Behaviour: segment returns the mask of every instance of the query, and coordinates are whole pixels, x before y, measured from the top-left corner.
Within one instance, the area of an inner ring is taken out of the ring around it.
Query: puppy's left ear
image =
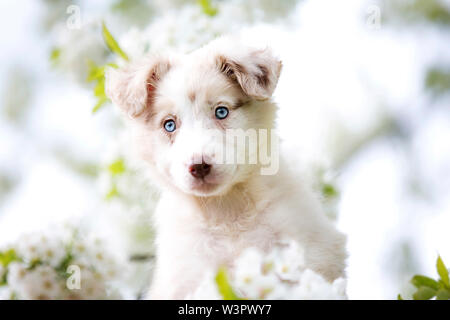
[[[282,68],[282,62],[274,56],[269,48],[263,49],[246,49],[234,54],[217,54],[216,63],[221,73],[239,84],[244,93],[250,97],[259,100],[263,100],[271,97],[276,87]]]

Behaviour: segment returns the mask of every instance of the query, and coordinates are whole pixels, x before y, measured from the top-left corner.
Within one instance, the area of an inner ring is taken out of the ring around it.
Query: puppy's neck
[[[268,205],[272,199],[269,188],[270,184],[269,181],[272,177],[262,176],[258,174],[254,174],[245,181],[235,184],[225,195],[206,197],[192,197],[193,203],[198,209],[204,222],[208,225],[208,227],[221,229],[225,228],[228,231],[241,231],[250,227]]]

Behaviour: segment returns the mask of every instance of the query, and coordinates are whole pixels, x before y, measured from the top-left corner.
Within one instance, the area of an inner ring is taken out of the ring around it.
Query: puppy
[[[279,79],[282,63],[266,48],[252,48],[232,38],[220,38],[187,55],[149,56],[141,61],[121,68],[108,70],[106,77],[106,93],[131,119],[135,133],[135,141],[142,157],[148,164],[152,179],[159,184],[163,191],[155,213],[157,260],[154,278],[148,297],[152,299],[183,299],[197,287],[206,269],[226,265],[232,270],[233,262],[245,248],[254,247],[267,251],[283,238],[296,239],[304,248],[306,266],[331,281],[344,275],[346,253],[344,236],[336,230],[324,215],[317,197],[287,166],[277,152],[277,139],[273,129],[276,109],[271,97]],[[223,137],[230,132],[248,133],[245,146],[240,146]],[[233,149],[238,157],[247,152],[246,161],[224,161],[224,154]],[[271,150],[270,163],[262,161],[264,152]]]

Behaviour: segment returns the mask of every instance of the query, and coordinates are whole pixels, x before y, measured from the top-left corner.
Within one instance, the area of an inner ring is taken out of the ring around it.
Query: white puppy
[[[282,65],[267,48],[259,49],[240,44],[236,39],[221,38],[187,55],[153,56],[120,69],[108,71],[106,88],[108,96],[131,118],[142,157],[148,162],[152,178],[164,189],[155,213],[157,260],[155,274],[149,297],[159,299],[182,299],[195,290],[206,269],[226,265],[232,269],[234,259],[246,248],[251,246],[267,251],[282,238],[296,239],[304,247],[306,266],[321,274],[330,281],[344,274],[346,252],[344,238],[324,216],[317,196],[298,179],[277,154],[276,142],[271,130],[274,125],[276,106],[270,99],[278,81]],[[223,161],[222,146],[228,154],[231,143],[216,132],[227,133],[239,128],[249,134],[249,148],[235,147],[238,157],[244,152],[249,152],[245,159],[258,155],[256,161]],[[271,149],[270,163],[263,163],[261,150]]]

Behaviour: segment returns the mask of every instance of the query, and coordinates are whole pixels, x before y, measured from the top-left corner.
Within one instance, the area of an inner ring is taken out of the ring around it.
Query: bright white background
[[[421,273],[435,276],[434,264],[438,253],[450,264],[450,102],[448,96],[434,100],[424,88],[424,78],[430,64],[450,64],[450,34],[447,29],[428,25],[394,27],[384,22],[384,9],[380,6],[382,20],[378,27],[368,24],[370,9],[376,2],[351,0],[341,1],[314,0],[301,2],[292,8],[289,19],[229,27],[231,31],[242,33],[257,42],[269,43],[283,60],[284,70],[274,97],[280,106],[278,128],[290,155],[303,167],[324,166],[330,170],[340,194],[336,207],[338,228],[348,235],[348,295],[354,299],[394,299],[399,292],[403,292],[411,275]],[[79,85],[76,80],[54,71],[49,62],[49,53],[58,36],[40,26],[43,16],[48,16],[53,8],[38,1],[1,1],[0,6],[0,28],[1,32],[0,69],[1,106],[0,129],[0,176],[11,182],[11,188],[1,189],[0,198],[0,245],[9,243],[26,231],[39,230],[50,224],[76,217],[87,217],[101,229],[108,225],[108,207],[102,197],[98,181],[76,173],[60,158],[55,150],[62,150],[71,157],[85,161],[100,162],[105,159],[118,134],[110,128],[116,114],[110,105],[94,116],[90,111],[95,102],[91,89]],[[103,14],[110,2],[100,1],[94,4],[84,1],[80,6],[84,22]],[[30,94],[17,121],[9,119],[6,112],[8,100],[21,105],[21,96],[27,96],[28,89]],[[160,19],[169,20],[175,9],[168,7]],[[130,39],[126,30],[116,28],[124,42]],[[86,43],[71,42],[74,50]],[[179,24],[187,22],[180,18]]]

